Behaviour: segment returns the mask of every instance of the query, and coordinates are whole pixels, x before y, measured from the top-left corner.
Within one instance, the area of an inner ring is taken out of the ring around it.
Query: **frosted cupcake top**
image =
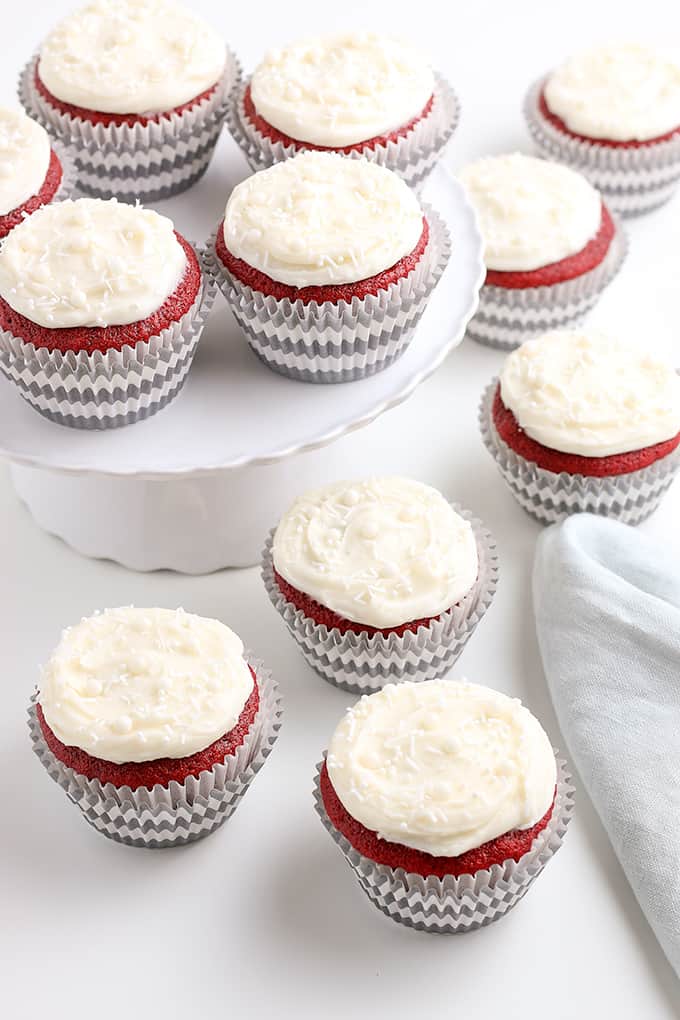
[[[223,73],[226,56],[224,41],[206,23],[183,5],[166,0],[95,0],[65,18],[48,35],[40,50],[39,74],[43,83],[54,96],[67,103],[95,111],[118,114],[139,114],[169,111],[193,99],[214,85]]]
[[[193,755],[233,729],[253,689],[253,679],[239,637],[221,623],[178,610],[125,608],[105,610],[67,629],[41,676],[38,699],[49,727],[65,745],[78,747],[91,755],[113,763],[142,762],[164,757],[177,758]]]
[[[44,206],[12,230],[3,243],[0,253],[0,296],[16,311],[43,327],[56,328],[117,325],[142,320],[156,311],[179,284],[186,268],[186,256],[174,233],[172,221],[154,211],[110,200],[84,198]]]
[[[423,230],[423,216],[417,197],[395,173],[374,163],[330,153],[306,152],[261,171],[246,179],[233,190],[226,207],[223,230],[225,244],[231,253],[276,281],[295,287],[339,285],[358,281],[383,272],[415,249]]]
[[[403,41],[369,33],[345,33],[299,41],[269,53],[253,74],[250,85],[252,99],[258,113],[273,126],[291,138],[318,146],[344,147],[387,134],[404,125],[422,113],[434,90],[434,77],[429,64],[420,53]]]
[[[51,156],[51,148],[47,133],[40,125],[18,109],[0,107],[0,216],[4,216],[16,209],[39,192],[46,178]]]
[[[680,378],[672,366],[643,349],[593,331],[555,331],[526,342],[506,358],[500,378],[501,397],[526,433],[534,440],[551,449],[584,456],[601,457],[637,450],[673,438],[680,430]]]
[[[542,818],[552,805],[556,782],[556,763],[549,739],[536,718],[516,699],[482,686],[446,679],[388,685],[378,692],[361,698],[346,714],[333,735],[327,757],[328,776],[341,802],[351,816],[386,840],[437,856],[456,857],[512,830],[530,828]]]
[[[300,496],[281,520],[274,537],[272,554],[275,568],[287,582],[346,619],[377,628],[392,628],[418,619],[434,617],[451,608],[471,589],[478,575],[478,555],[473,529],[434,488],[407,478],[385,477],[329,484]]]
[[[599,232],[602,214],[601,197],[583,176],[563,165],[516,153],[484,158],[470,164],[461,171],[460,178],[476,211],[485,246],[485,261],[488,269],[499,271],[531,271],[551,264],[580,252]]]
[[[655,49],[638,43],[622,42],[599,46],[572,56],[549,75],[544,90],[545,100],[550,111],[560,117],[572,132],[592,138],[613,141],[642,141],[657,138],[680,127],[680,65]]]

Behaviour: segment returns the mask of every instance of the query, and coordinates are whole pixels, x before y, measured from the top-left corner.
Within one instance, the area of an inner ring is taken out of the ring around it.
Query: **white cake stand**
[[[336,440],[405,400],[460,342],[476,306],[483,277],[482,243],[471,208],[456,180],[440,164],[427,183],[424,196],[445,218],[452,235],[452,257],[407,351],[394,365],[372,378],[346,384],[316,385],[289,380],[271,372],[252,354],[221,297],[204,333],[185,389],[173,403],[150,420],[103,433],[72,430],[47,421],[28,406],[8,380],[0,379],[0,454],[9,459],[14,486],[39,525],[88,556],[110,558],[138,571],[166,568],[189,573],[204,573],[227,566],[246,566],[258,561],[266,533],[298,492],[332,477]]]

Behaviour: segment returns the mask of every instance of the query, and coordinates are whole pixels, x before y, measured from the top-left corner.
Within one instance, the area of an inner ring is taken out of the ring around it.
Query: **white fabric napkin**
[[[641,906],[676,972],[680,975],[680,563],[664,547],[633,528],[589,514],[579,514],[547,529],[539,539],[534,567],[533,588],[538,638],[549,688],[565,741]]]

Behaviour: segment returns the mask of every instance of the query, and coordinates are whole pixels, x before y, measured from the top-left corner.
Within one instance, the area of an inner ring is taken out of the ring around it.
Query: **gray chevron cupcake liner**
[[[231,275],[215,252],[215,234],[207,241],[206,266],[228,303],[252,350],[271,369],[283,375],[306,382],[327,383],[347,382],[373,375],[389,366],[406,350],[429,299],[447,264],[450,254],[450,238],[445,224],[433,209],[423,206],[430,232],[429,240],[421,259],[410,273],[374,295],[344,301],[323,303],[281,300],[254,290]]]
[[[43,97],[35,86],[34,78],[38,57],[34,56],[24,68],[19,79],[19,98],[26,111],[46,128],[52,136],[68,147],[75,165],[78,187],[93,197],[107,198],[114,197],[127,202],[152,202],[180,193],[193,184],[206,170],[223,126],[229,95],[241,78],[240,64],[232,53],[227,50],[227,61],[224,73],[215,90],[203,100],[180,113],[167,115],[147,124],[103,124],[91,122],[58,110]]]
[[[499,379],[494,379],[484,392],[480,405],[479,420],[483,442],[516,500],[530,515],[543,524],[555,523],[574,513],[587,512],[609,517],[631,525],[641,523],[654,512],[680,469],[680,447],[650,466],[624,474],[600,478],[575,474],[550,472],[527,460],[513,451],[499,436],[492,419],[492,405]]]
[[[673,194],[680,180],[680,131],[668,140],[628,148],[606,145],[595,140],[591,141],[569,135],[552,124],[540,110],[539,101],[547,79],[543,77],[531,86],[524,101],[524,115],[534,142],[544,156],[566,164],[585,175],[603,195],[610,209],[622,215],[636,215],[648,212],[667,201]]]
[[[191,366],[196,349],[215,298],[215,286],[204,272],[196,301],[182,318],[147,340],[104,352],[61,352],[39,347],[0,328],[0,370],[18,389],[22,397],[39,413],[58,424],[81,429],[104,429],[120,427],[148,418],[166,406],[181,390]]]
[[[546,827],[535,839],[529,851],[517,861],[510,859],[473,874],[440,878],[433,876],[425,877],[376,863],[356,850],[342,833],[337,830],[327,815],[320,789],[320,777],[323,761],[317,767],[314,791],[315,808],[323,825],[341,851],[363,890],[374,905],[392,920],[417,930],[438,934],[460,934],[486,926],[500,919],[522,899],[534,881],[561,846],[574,810],[574,788],[565,762],[556,757],[558,774],[556,796],[551,817]]]
[[[628,252],[628,240],[621,223],[615,219],[615,233],[605,258],[593,269],[571,280],[547,286],[513,289],[484,284],[480,292],[478,309],[468,325],[466,335],[479,343],[504,350],[515,349],[527,340],[551,330],[576,326],[594,306],[603,292],[620,271]]]
[[[244,742],[235,753],[209,769],[180,783],[173,781],[166,786],[143,787],[133,791],[127,786],[120,787],[84,777],[60,762],[45,743],[36,712],[36,694],[32,697],[29,709],[29,729],[34,752],[50,776],[80,810],[88,823],[108,838],[135,847],[159,849],[186,844],[208,836],[230,818],[271,752],[281,727],[282,705],[276,682],[260,661],[250,660],[257,678],[260,700],[258,712]]]
[[[441,75],[436,75],[433,104],[430,114],[424,117],[402,138],[348,153],[349,158],[366,158],[396,172],[414,189],[419,190],[442,155],[459,122],[460,116],[460,103],[453,89]],[[244,96],[250,80],[241,83],[232,93],[228,103],[227,118],[228,129],[243,152],[251,168],[255,171],[267,168],[306,149],[314,148],[303,143],[287,144],[272,141],[260,132],[247,115],[244,106]]]
[[[494,540],[480,521],[458,505],[452,504],[457,513],[471,523],[477,544],[479,567],[477,580],[469,592],[453,607],[416,631],[390,635],[346,632],[317,623],[286,600],[275,579],[272,549],[275,528],[269,535],[263,554],[261,573],[266,590],[274,607],[281,616],[307,662],[325,681],[341,689],[359,695],[377,691],[386,684],[409,680],[423,681],[442,677],[450,670],[492,602],[498,579],[498,559]]]

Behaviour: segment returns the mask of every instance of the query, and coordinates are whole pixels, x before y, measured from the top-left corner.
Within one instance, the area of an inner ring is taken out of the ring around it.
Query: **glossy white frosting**
[[[197,753],[233,729],[253,688],[252,674],[244,658],[242,641],[225,624],[178,610],[124,607],[101,612],[66,630],[41,676],[38,699],[49,727],[64,744],[80,748],[91,755],[114,763],[143,762],[163,757],[178,758]]]
[[[395,173],[374,163],[330,153],[306,152],[254,174],[234,189],[227,203],[224,220],[224,241],[230,252],[276,281],[295,287],[337,285],[358,281],[387,270],[416,247],[423,229],[422,211],[415,195]]]
[[[166,0],[95,0],[65,18],[49,34],[41,47],[39,69],[40,78],[51,93],[64,102],[99,112],[140,114],[167,111],[186,103],[214,85],[223,73],[226,57],[225,43],[213,29],[183,5]]]
[[[593,331],[555,331],[526,342],[507,357],[502,370],[500,381],[502,399],[528,435],[543,445],[559,451],[586,456],[601,457],[640,449],[670,439],[680,431],[680,378],[672,366],[640,347],[635,347]]]
[[[303,40],[269,52],[253,74],[251,81],[251,95],[257,112],[274,127],[294,139],[319,146],[344,147],[387,134],[401,127],[422,113],[434,90],[434,76],[426,59],[408,43],[382,35],[355,32]]]
[[[0,216],[10,213],[39,192],[45,180],[51,156],[51,149],[47,131],[19,109],[0,107]]]
[[[571,131],[588,137],[613,141],[643,141],[658,137],[680,127],[680,64],[649,46],[630,42],[599,46],[572,56],[550,75],[545,86],[545,98],[549,110],[561,118]]]
[[[186,256],[174,233],[172,221],[154,211],[111,200],[83,198],[44,206],[11,231],[0,249],[0,295],[16,311],[44,327],[57,328],[124,324],[144,319],[157,310],[177,287],[185,271]]]
[[[344,618],[377,628],[392,628],[417,619],[433,617],[451,608],[471,589],[478,575],[478,557],[475,537],[470,524],[457,514],[436,488],[399,476],[333,483],[300,496],[280,521],[273,541],[273,560],[276,570],[289,583]]]
[[[512,830],[530,828],[546,814],[552,804],[556,782],[556,764],[550,741],[536,718],[518,700],[483,686],[448,679],[388,685],[375,694],[364,696],[348,711],[331,739],[327,760],[328,774],[338,797],[351,816],[384,839],[437,856],[456,856]]]
[[[598,232],[601,222],[601,199],[598,193],[584,177],[566,166],[517,153],[507,155],[487,157],[470,164],[461,171],[460,178],[476,211],[485,246],[485,261],[488,269],[500,271],[530,271],[553,263],[580,252]]]

